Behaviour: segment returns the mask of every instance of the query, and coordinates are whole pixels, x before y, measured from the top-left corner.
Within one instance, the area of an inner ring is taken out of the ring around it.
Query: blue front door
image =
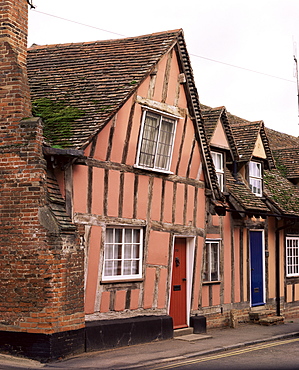
[[[264,271],[263,248],[263,231],[250,231],[250,257],[251,279],[251,305],[253,306],[264,305]]]

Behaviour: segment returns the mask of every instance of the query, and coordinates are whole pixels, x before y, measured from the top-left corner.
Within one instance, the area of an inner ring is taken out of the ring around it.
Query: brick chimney
[[[5,129],[4,124],[10,126],[18,123],[22,118],[31,116],[30,95],[26,67],[27,45],[28,11],[28,6],[26,0],[1,0],[0,5],[0,98],[0,107],[1,111],[0,118],[1,130]],[[12,139],[13,135],[13,128],[6,127],[8,138]],[[0,145],[5,145],[2,139]]]
[[[43,130],[41,118],[31,117],[30,96],[26,70],[27,30],[28,5],[26,0],[0,0],[0,188],[0,350],[6,350],[36,359],[48,360],[84,350],[83,273],[83,251],[80,247],[76,231],[72,231],[67,234],[59,227],[59,223],[54,213],[47,186],[47,177],[51,168],[47,163],[43,155]]]

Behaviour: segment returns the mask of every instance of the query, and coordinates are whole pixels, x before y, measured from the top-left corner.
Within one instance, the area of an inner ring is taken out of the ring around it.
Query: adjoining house
[[[226,214],[222,216],[208,215],[208,223],[206,245],[204,257],[202,296],[202,305],[198,313],[206,315],[209,325],[230,324],[233,316],[234,322],[246,322],[251,318],[257,321],[259,316],[266,322],[280,322],[285,317],[298,316],[298,287],[299,267],[297,238],[298,234],[298,219],[299,213],[298,190],[287,156],[280,148],[274,147],[275,140],[280,142],[279,133],[265,128],[263,122],[250,122],[229,114],[224,107],[214,108],[202,106],[202,112],[220,189],[226,199]],[[292,150],[298,143],[295,138],[282,134],[285,139],[284,146],[292,146]],[[274,150],[272,156],[271,144]],[[260,312],[251,313],[256,310]]]

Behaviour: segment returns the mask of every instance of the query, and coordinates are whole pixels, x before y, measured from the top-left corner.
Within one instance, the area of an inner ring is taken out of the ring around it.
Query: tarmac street
[[[284,324],[268,326],[253,324],[240,325],[236,328],[216,329],[211,329],[205,334],[192,334],[186,335],[169,340],[153,342],[149,343],[112,349],[103,351],[85,353],[59,361],[46,364],[42,364],[36,361],[0,354],[0,369],[10,370],[25,369],[51,369],[55,370],[72,369],[103,369],[107,370],[134,369],[153,369],[180,362],[203,359],[204,357],[213,355],[217,356],[225,353],[227,358],[228,351],[241,351],[248,348],[253,345],[264,346],[278,340],[282,341],[299,339],[299,319],[286,320]],[[291,344],[298,347],[299,341],[295,341]]]

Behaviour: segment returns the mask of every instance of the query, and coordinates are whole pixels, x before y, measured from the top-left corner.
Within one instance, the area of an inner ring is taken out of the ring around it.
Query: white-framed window
[[[287,237],[286,240],[286,274],[288,277],[295,276],[299,276],[299,237]]]
[[[223,191],[224,185],[224,159],[223,153],[217,152],[211,152],[212,157],[215,168],[219,186],[221,191]]]
[[[140,278],[142,277],[142,267],[143,245],[143,228],[111,227],[107,227],[106,229],[104,255],[104,262],[102,278],[103,281],[116,280],[126,280]]]
[[[250,188],[253,193],[258,196],[262,196],[262,167],[261,163],[252,161],[250,161],[249,164],[249,182]]]
[[[155,111],[144,110],[142,120],[142,126],[139,141],[136,165],[140,167],[160,171],[169,171],[171,162],[176,125],[177,120],[175,117],[161,114]]]
[[[203,281],[210,282],[215,281],[219,281],[220,279],[220,241],[214,240],[206,240],[204,254],[204,262]]]

